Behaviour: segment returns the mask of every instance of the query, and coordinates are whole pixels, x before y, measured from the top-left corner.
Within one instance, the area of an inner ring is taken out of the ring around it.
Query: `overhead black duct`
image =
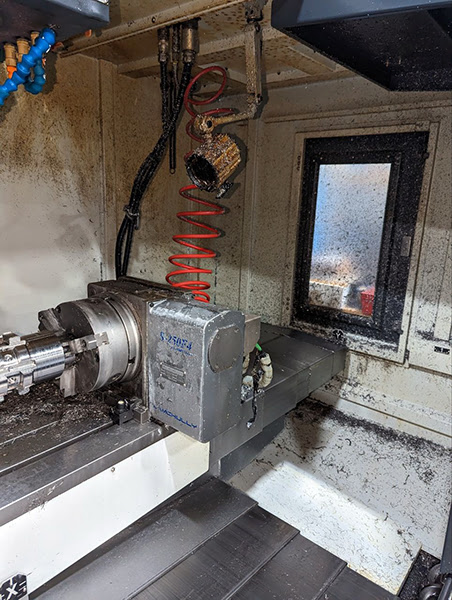
[[[390,90],[407,91],[452,91],[452,1],[418,0],[273,0],[271,25],[352,70]]]

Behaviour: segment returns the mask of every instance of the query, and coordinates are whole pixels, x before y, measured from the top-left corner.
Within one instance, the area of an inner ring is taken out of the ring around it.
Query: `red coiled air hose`
[[[195,217],[212,216],[225,214],[225,209],[216,203],[200,199],[191,193],[198,188],[192,184],[181,188],[179,192],[181,196],[206,208],[203,210],[196,210],[179,212],[177,216],[181,221],[200,228],[204,231],[203,233],[181,234],[173,236],[173,240],[179,244],[195,252],[176,254],[169,258],[169,262],[177,268],[166,276],[166,281],[174,287],[193,292],[196,300],[206,303],[210,302],[210,296],[207,292],[211,285],[205,281],[193,279],[186,281],[173,281],[174,277],[181,275],[203,275],[212,273],[211,269],[192,266],[186,262],[179,262],[183,260],[188,261],[200,259],[213,259],[217,256],[216,252],[194,243],[200,240],[217,238],[221,236],[220,230],[193,219]],[[204,141],[193,134],[193,123],[198,113],[191,106],[204,106],[217,100],[223,92],[227,81],[226,71],[221,66],[210,66],[199,72],[191,81],[186,90],[184,98],[184,106],[192,118],[187,125],[186,131],[191,138],[199,142]],[[222,80],[220,87],[215,94],[204,100],[197,100],[190,98],[191,91],[200,78],[206,74],[214,71],[221,74]],[[207,111],[202,114],[206,115],[232,114],[232,109],[225,108],[220,108]]]

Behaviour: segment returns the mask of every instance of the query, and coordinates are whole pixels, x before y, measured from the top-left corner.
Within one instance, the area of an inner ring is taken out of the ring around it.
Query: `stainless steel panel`
[[[302,339],[296,339],[283,335],[269,342],[265,346],[265,351],[269,353],[272,358],[272,360],[294,371],[299,371],[321,360],[331,356],[332,352],[310,342]]]
[[[277,338],[283,334],[286,330],[285,328],[264,323],[261,323],[261,334],[259,343],[263,347],[270,341]]]
[[[123,600],[132,596],[148,586],[211,538],[255,506],[255,502],[237,490],[213,478],[202,486],[195,487],[179,499],[171,501],[168,505],[152,512],[113,538],[41,589],[34,597],[38,600],[100,600],[104,598],[111,600]]]
[[[352,599],[367,600],[397,600],[395,596],[353,571],[346,567],[339,575],[327,590],[318,600],[348,600]]]
[[[179,600],[191,598],[198,600],[226,600],[249,579],[283,547],[298,534],[297,530],[257,506],[233,523],[167,574],[137,596],[137,600]],[[255,596],[253,600],[260,597]]]
[[[95,0],[1,0],[0,5],[0,40],[5,41],[15,42],[17,37],[28,37],[31,31],[38,30],[50,25],[55,25],[60,40],[64,40],[75,35],[80,34],[89,29],[101,28],[109,22],[109,8],[106,2]]]
[[[257,410],[256,420],[251,428],[247,428],[247,422],[252,414],[251,401],[241,405],[240,420],[237,425],[215,438],[211,443],[211,465],[216,469],[218,461],[261,433],[262,429],[286,414],[314,390],[328,382],[334,375],[344,368],[346,350],[340,346],[296,330],[264,324],[262,328],[261,341],[264,350],[270,354],[272,360],[274,375],[272,383],[256,398]]]
[[[316,346],[318,346],[325,350],[328,350],[332,352],[334,357],[333,364],[333,374],[335,375],[341,371],[345,366],[346,348],[337,343],[334,343],[324,339],[293,329],[286,329],[284,334],[289,337],[307,342]]]
[[[240,405],[240,419],[237,425],[216,437],[211,441],[210,448],[211,459],[214,461],[225,456],[257,435],[263,430],[263,410],[265,394],[259,394],[257,402],[257,413],[254,421],[249,427],[248,423],[253,417],[253,412],[251,400]]]
[[[409,10],[419,10],[423,8],[430,10],[443,7],[450,7],[450,2],[446,0],[337,0],[333,3],[320,3],[313,0],[305,0],[297,2],[289,0],[279,0],[275,5],[273,16],[276,26],[288,26],[315,23],[326,23],[346,19],[356,19],[362,17],[368,17],[376,15],[386,15],[396,12],[401,12]]]
[[[452,87],[452,41],[451,37],[452,7],[450,0],[337,0],[333,2],[320,2],[316,0],[275,0],[272,5],[272,26],[357,73],[390,90],[403,91],[450,91]]]
[[[243,589],[233,596],[233,600],[318,600],[325,597],[321,595],[328,589],[330,584],[345,567],[346,563],[303,537],[299,535],[284,548],[266,565],[251,580]],[[358,594],[348,596],[346,600],[365,600]],[[329,594],[325,598],[330,598]]]
[[[330,355],[321,360],[316,362],[312,365],[310,369],[309,392],[310,393],[314,391],[326,383],[331,380],[335,373],[333,372],[334,360],[334,355],[331,353]]]
[[[85,419],[75,422],[62,422],[58,419],[45,425],[38,426],[21,435],[20,439],[14,440],[4,444],[0,444],[0,477],[13,470],[24,466],[68,445],[89,435],[111,426],[111,419],[107,417],[99,417],[95,418]]]
[[[285,417],[283,416],[266,427],[258,434],[226,456],[216,461],[216,464],[211,463],[212,474],[224,480],[228,480],[235,474],[253,461],[260,452],[283,430],[285,422]]]
[[[309,395],[309,370],[302,372],[293,377],[289,377],[267,391],[264,406],[264,415],[263,413],[264,426],[268,425],[275,420],[291,411],[298,403]]]
[[[261,318],[255,315],[247,314],[245,317],[245,326],[244,349],[244,355],[246,355],[253,351],[257,343],[259,342],[261,333]]]
[[[170,434],[170,430],[150,422],[142,425],[132,421],[120,427],[114,426],[77,441],[76,447],[72,444],[2,476],[0,480],[0,526],[62,493]]]

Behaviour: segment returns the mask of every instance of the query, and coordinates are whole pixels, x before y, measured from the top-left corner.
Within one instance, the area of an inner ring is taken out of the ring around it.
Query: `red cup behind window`
[[[362,314],[366,316],[371,316],[373,313],[373,309],[375,293],[375,287],[373,286],[361,292],[361,306]]]

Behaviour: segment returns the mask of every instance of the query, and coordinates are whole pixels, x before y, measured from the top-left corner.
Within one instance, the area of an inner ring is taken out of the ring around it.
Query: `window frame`
[[[304,141],[304,163],[301,186],[301,196],[296,261],[294,281],[291,325],[297,327],[306,322],[398,345],[402,330],[402,323],[410,270],[410,263],[420,204],[425,165],[428,156],[429,130],[410,132],[349,135],[325,137],[306,137]],[[366,164],[371,163],[391,163],[391,168],[375,290],[374,311],[371,317],[346,313],[340,310],[309,304],[309,287],[320,165],[325,164]],[[406,253],[406,238],[410,238],[410,248]]]

